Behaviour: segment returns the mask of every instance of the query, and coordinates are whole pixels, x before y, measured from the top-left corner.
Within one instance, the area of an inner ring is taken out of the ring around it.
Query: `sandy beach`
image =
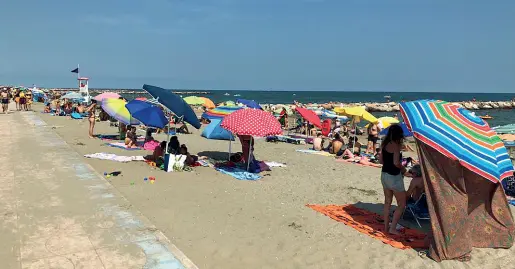
[[[131,208],[142,213],[200,268],[433,268],[509,268],[514,261],[515,250],[474,249],[472,261],[465,263],[450,261],[439,263],[427,258],[419,257],[417,251],[396,249],[317,212],[305,206],[306,204],[335,205],[353,204],[380,213],[382,209],[383,198],[378,169],[337,162],[329,157],[299,153],[295,149],[307,149],[309,145],[296,145],[281,143],[268,143],[263,140],[257,140],[255,155],[260,160],[285,163],[288,167],[274,168],[258,181],[239,181],[208,167],[195,167],[192,172],[179,172],[166,173],[151,167],[143,162],[120,163],[112,161],[83,158],[99,173],[121,171],[121,175],[107,179],[131,204]],[[47,123],[46,128],[51,128],[81,155],[101,152],[114,153],[118,155],[145,155],[151,153],[146,151],[129,151],[105,146],[105,141],[87,138],[87,120],[73,120],[68,117],[58,117],[40,113],[41,107],[36,105],[34,113]],[[190,153],[221,158],[227,157],[229,145],[227,141],[208,140],[200,136],[200,131],[195,129],[194,134],[179,136],[180,143],[187,143]],[[107,122],[98,122],[95,127],[96,134],[114,134],[118,131]],[[155,185],[142,180],[150,175],[156,178]],[[403,226],[416,228],[414,221],[403,221]],[[240,144],[234,143],[232,148],[239,150]],[[165,136],[156,136],[157,140],[164,140]]]

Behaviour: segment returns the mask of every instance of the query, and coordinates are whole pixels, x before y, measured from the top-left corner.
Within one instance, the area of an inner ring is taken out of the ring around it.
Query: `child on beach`
[[[317,135],[317,137],[313,139],[313,149],[317,151],[321,151],[324,147],[323,148],[324,141],[322,137],[322,133],[320,132],[318,132]]]

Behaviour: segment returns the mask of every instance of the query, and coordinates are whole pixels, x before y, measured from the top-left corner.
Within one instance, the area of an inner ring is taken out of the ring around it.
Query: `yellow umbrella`
[[[336,113],[351,117],[358,121],[362,119],[368,121],[368,122],[377,123],[378,119],[371,114],[362,107],[361,106],[357,106],[355,107],[343,107],[335,108],[334,110]]]
[[[212,109],[216,107],[213,101],[208,98],[204,97],[198,97],[204,100],[203,106],[207,108],[208,109]]]
[[[391,124],[395,124],[399,123],[399,120],[395,118],[391,117],[381,117],[377,119],[380,124],[382,129],[388,128]],[[364,127],[367,127],[368,129],[369,124],[368,124]]]

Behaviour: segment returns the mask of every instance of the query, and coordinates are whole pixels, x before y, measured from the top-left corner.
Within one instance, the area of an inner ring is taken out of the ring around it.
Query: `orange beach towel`
[[[355,229],[360,232],[368,235],[373,238],[380,240],[384,243],[400,249],[426,248],[424,240],[426,235],[419,231],[414,229],[405,228],[405,231],[400,235],[394,235],[386,234],[382,232],[384,225],[382,217],[377,214],[364,209],[359,208],[352,205],[308,205],[307,206],[339,222],[341,222]]]

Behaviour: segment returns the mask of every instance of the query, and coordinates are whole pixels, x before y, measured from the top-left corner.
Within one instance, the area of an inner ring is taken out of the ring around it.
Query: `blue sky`
[[[80,62],[82,75],[91,77],[90,87],[123,87],[138,88],[145,83],[171,88],[220,89],[332,90],[502,92],[515,92],[515,0],[482,1],[476,0],[376,0],[177,0],[90,0],[86,1],[54,0],[0,0],[0,16],[4,22],[0,28],[0,83],[70,87],[75,86],[74,75],[70,71]]]

